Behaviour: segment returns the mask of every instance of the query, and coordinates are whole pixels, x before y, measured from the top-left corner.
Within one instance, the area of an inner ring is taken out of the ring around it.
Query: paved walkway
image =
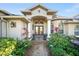
[[[49,52],[47,46],[47,41],[45,40],[33,40],[32,43],[32,47],[27,50],[27,54],[25,55],[30,56],[48,56],[49,54]]]

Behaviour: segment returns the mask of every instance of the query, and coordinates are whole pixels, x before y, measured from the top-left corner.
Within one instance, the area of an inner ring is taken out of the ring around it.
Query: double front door
[[[44,27],[42,26],[35,26],[35,34],[39,34],[37,35],[41,34],[44,34]]]

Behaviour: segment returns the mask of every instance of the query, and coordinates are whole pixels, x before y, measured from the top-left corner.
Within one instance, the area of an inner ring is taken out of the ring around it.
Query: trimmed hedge
[[[26,49],[27,48],[31,46],[31,42],[26,39],[21,40],[10,38],[0,38],[0,56],[7,56],[11,55],[16,56],[23,56]]]
[[[50,50],[52,55],[57,56],[65,56],[72,55],[70,56],[79,55],[79,50],[76,49],[75,46],[74,47],[70,40],[72,39],[68,36],[63,35],[58,33],[54,33],[52,34],[51,35],[51,36],[48,42],[48,46]]]

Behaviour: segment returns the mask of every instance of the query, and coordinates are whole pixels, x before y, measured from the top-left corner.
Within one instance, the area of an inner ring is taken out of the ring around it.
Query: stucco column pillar
[[[28,23],[28,38],[32,39],[32,24],[30,23]]]
[[[47,26],[48,24],[47,29],[47,41],[49,37],[50,37],[51,31],[51,21],[50,18],[47,22]]]

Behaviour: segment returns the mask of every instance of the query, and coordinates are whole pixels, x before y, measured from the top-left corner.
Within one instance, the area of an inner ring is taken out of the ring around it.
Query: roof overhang
[[[53,20],[55,21],[56,20],[73,20],[73,18],[54,18]]]
[[[79,22],[64,22],[64,24],[79,24]]]
[[[22,10],[20,11],[25,15],[32,15],[32,13],[31,12],[38,8],[40,8],[47,12],[47,15],[53,15],[53,14],[58,12],[55,10],[51,10],[39,4],[39,5],[33,7],[27,10],[28,9]]]
[[[32,11],[38,8],[41,8],[45,10],[46,11],[48,11],[48,9],[43,6],[39,4],[39,5],[36,6],[30,9],[28,9]]]
[[[16,19],[23,20],[25,22],[29,22],[31,21],[27,19],[23,16],[0,16],[1,17],[5,19],[11,20],[9,19]]]
[[[0,12],[4,13],[6,15],[12,15],[12,14],[5,10],[1,9],[0,8]]]

